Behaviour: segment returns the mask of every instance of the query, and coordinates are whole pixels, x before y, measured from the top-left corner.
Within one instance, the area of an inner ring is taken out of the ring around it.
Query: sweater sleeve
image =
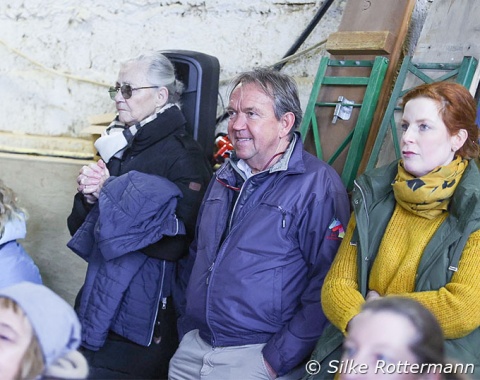
[[[346,234],[340,246],[339,250],[329,271],[325,279],[321,294],[321,302],[325,314],[332,324],[336,326],[341,331],[345,333],[348,323],[355,315],[359,313],[361,306],[365,301],[358,289],[358,277],[357,250],[356,246],[350,244],[356,224],[355,216],[352,214],[347,229]]]
[[[467,335],[480,326],[480,287],[480,256],[478,253],[480,250],[480,230],[471,234],[464,248],[457,272],[454,273],[450,282],[440,289],[433,291],[416,292],[403,294],[398,295],[412,298],[420,302],[434,314],[439,322],[444,332],[446,339],[453,339],[460,338]]]

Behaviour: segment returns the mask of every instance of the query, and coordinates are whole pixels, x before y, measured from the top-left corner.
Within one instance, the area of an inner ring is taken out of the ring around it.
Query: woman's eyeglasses
[[[120,89],[123,98],[126,100],[131,98],[133,91],[142,89],[159,88],[159,86],[148,86],[142,87],[132,88],[130,84],[124,84],[120,86],[110,87],[108,91],[112,100],[114,100],[116,95]]]

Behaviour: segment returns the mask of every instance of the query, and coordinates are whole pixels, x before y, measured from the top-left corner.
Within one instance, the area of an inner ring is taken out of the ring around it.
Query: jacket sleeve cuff
[[[293,334],[286,327],[271,338],[264,347],[262,351],[265,360],[266,360],[279,376],[283,376],[291,371],[308,359],[312,352],[318,339],[319,338],[307,339],[303,339]]]
[[[266,344],[262,351],[263,357],[275,371],[278,376],[283,376],[287,371],[282,371],[283,367],[283,361],[280,356],[279,351],[275,346],[275,336]]]

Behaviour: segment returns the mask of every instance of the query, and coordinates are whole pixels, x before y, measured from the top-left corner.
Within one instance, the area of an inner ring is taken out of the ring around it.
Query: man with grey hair
[[[304,372],[303,362],[308,358],[327,322],[320,305],[320,289],[340,243],[350,212],[347,193],[337,173],[328,165],[304,150],[300,135],[296,130],[301,123],[302,115],[296,84],[289,76],[270,69],[259,69],[239,75],[233,82],[228,105],[228,134],[234,148],[232,155],[215,174],[204,197],[197,221],[196,236],[191,246],[189,264],[185,270],[186,296],[186,309],[181,318],[181,334],[185,334],[170,364],[169,379],[246,379],[299,378]]]

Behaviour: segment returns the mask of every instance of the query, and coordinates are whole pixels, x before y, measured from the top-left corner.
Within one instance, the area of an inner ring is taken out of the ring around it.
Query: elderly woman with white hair
[[[101,158],[98,162],[82,167],[77,178],[77,190],[72,211],[68,219],[68,227],[73,237],[68,246],[89,263],[85,282],[77,298],[75,307],[83,327],[82,350],[91,365],[91,378],[166,378],[169,360],[178,346],[177,321],[178,305],[183,303],[182,287],[177,287],[177,263],[187,256],[189,245],[193,238],[197,213],[204,193],[212,174],[212,167],[201,147],[187,132],[185,118],[180,108],[180,98],[184,85],[176,78],[173,64],[162,53],[157,52],[125,61],[121,66],[116,83],[109,91],[111,99],[115,101],[117,116],[103,135],[94,143]]]

